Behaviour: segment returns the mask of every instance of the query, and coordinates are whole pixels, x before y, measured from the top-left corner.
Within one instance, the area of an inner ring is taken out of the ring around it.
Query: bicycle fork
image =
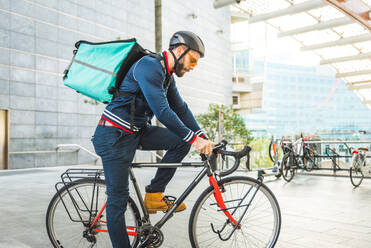
[[[211,204],[212,205],[217,205],[221,209],[217,211],[222,211],[226,216],[228,218],[221,229],[215,230],[213,223],[210,224],[213,232],[217,234],[221,240],[226,241],[230,239],[236,229],[240,229],[242,220],[246,213],[261,185],[263,178],[259,177],[258,182],[259,180],[259,185],[248,203],[244,205],[240,205],[246,198],[252,190],[253,186],[251,186],[247,193],[240,199],[232,200],[227,202],[227,203],[235,201],[239,201],[237,207],[231,207],[227,208],[225,204],[226,203],[223,198],[221,192],[220,188],[217,181],[213,176],[209,176],[209,181],[210,185],[214,187],[214,192],[213,194],[217,203]],[[221,234],[229,223],[232,223],[234,228],[229,235],[225,238],[222,237]],[[237,222],[233,216],[237,210],[237,209],[245,206],[245,209]],[[234,209],[232,214],[227,210]]]

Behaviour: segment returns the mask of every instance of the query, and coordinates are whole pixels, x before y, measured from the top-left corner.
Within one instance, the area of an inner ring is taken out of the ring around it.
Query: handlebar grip
[[[222,141],[214,146],[213,151],[213,155],[216,155],[217,153],[220,149],[225,148],[228,143],[227,141],[223,140]],[[205,154],[200,154],[202,162],[203,161],[204,161],[208,160],[208,156]]]
[[[223,140],[222,141],[214,146],[213,151],[215,153],[219,150],[223,148],[225,148],[228,143],[227,141]]]
[[[229,151],[225,151],[223,150],[219,151],[220,153],[228,156],[232,156],[235,158],[235,162],[234,164],[229,170],[221,172],[219,174],[220,177],[226,176],[232,173],[238,169],[240,163],[240,159],[246,155],[249,162],[249,152],[251,151],[251,147],[249,146],[245,146],[243,150],[237,152]]]
[[[213,155],[211,156],[210,157],[204,154],[200,154],[202,161],[204,161],[208,160],[212,163],[215,162],[216,156],[219,152],[222,155],[231,156],[235,158],[235,162],[231,169],[219,173],[219,176],[223,177],[232,173],[237,169],[240,163],[240,159],[246,155],[249,162],[249,152],[251,151],[251,147],[250,146],[246,146],[240,151],[235,152],[233,151],[227,151],[222,149],[226,147],[227,143],[228,145],[227,141],[223,140],[218,144],[213,147]]]

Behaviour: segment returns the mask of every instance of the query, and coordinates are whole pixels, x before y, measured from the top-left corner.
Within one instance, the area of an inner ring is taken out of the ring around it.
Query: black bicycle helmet
[[[199,53],[201,58],[204,57],[205,49],[204,45],[202,41],[199,36],[198,36],[192,32],[188,31],[178,31],[171,37],[169,46],[169,50],[173,57],[175,62],[174,66],[174,70],[175,72],[180,60],[191,50],[193,50]],[[172,50],[173,49],[180,45],[184,45],[188,48],[177,58],[176,57]]]
[[[188,47],[190,49],[196,51],[200,54],[200,57],[204,57],[205,49],[204,45],[202,41],[199,36],[198,36],[192,32],[188,31],[178,31],[171,37],[170,41],[169,48],[172,49],[180,45],[184,45]]]

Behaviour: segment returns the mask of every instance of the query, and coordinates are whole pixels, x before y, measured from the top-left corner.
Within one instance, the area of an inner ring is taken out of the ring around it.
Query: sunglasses
[[[198,60],[193,56],[192,55],[189,51],[187,54],[188,55],[190,60],[188,61],[190,61],[190,65],[194,67],[197,65]]]

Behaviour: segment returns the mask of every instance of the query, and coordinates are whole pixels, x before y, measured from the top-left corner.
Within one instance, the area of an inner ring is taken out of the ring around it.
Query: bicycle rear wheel
[[[285,181],[290,182],[293,178],[295,174],[295,169],[293,165],[295,164],[294,159],[290,152],[288,153],[286,153],[283,158],[281,164],[280,172]]]
[[[226,206],[237,222],[242,216],[241,226],[232,233],[234,227],[218,206],[213,195],[214,188],[210,186],[199,197],[192,210],[189,223],[189,231],[190,241],[193,248],[206,248],[211,247],[215,248],[236,247],[274,247],[279,235],[281,223],[281,216],[279,206],[275,197],[268,187],[256,180],[248,177],[230,177],[221,180],[219,183]],[[213,230],[222,230],[220,234],[221,238]],[[226,239],[231,235],[229,239],[225,241],[221,239]]]
[[[105,209],[94,226],[93,231],[87,232],[91,224],[102,208],[106,201],[106,190],[105,183],[102,179],[94,183],[94,179],[84,179],[75,181],[60,189],[53,197],[49,205],[46,216],[46,225],[49,238],[54,247],[62,248],[63,247],[111,247],[112,245],[107,231],[106,212]],[[125,213],[125,218],[130,242],[134,248],[139,241],[137,234],[140,217],[140,213],[133,200],[129,198],[127,209]]]

